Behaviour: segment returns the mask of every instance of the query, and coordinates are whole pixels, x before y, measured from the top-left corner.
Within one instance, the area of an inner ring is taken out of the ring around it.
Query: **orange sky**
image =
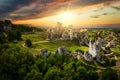
[[[17,10],[12,9],[10,9],[15,11],[8,12],[10,13],[4,17],[13,20],[13,23],[18,24],[28,24],[32,26],[56,26],[56,23],[59,22],[60,22],[65,26],[71,25],[76,26],[89,26],[93,25],[110,24],[120,24],[120,1],[116,0],[102,0],[104,1],[98,0],[67,0],[69,1],[61,0],[45,0],[47,1],[42,0],[38,0],[34,1],[34,0],[30,2],[29,1],[29,5],[19,6],[20,8],[15,9]],[[22,4],[18,4],[16,6],[20,5]],[[24,0],[22,0],[23,2],[24,4]]]

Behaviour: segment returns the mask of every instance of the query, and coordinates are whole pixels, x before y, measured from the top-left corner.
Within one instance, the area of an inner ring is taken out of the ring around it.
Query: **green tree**
[[[32,55],[28,52],[24,50],[23,50],[19,47],[14,45],[12,46],[11,46],[7,49],[3,50],[5,51],[1,53],[0,58],[0,79],[3,80],[16,80],[14,79],[19,80],[23,80],[24,76],[29,72],[30,72],[30,65],[31,67],[34,63],[34,59]],[[7,45],[6,48],[8,47]]]
[[[25,41],[25,45],[28,47],[31,47],[32,45],[32,43],[30,39],[28,39]]]
[[[16,37],[15,35],[16,39],[17,40],[21,40],[21,33],[18,29],[15,33],[16,33]]]
[[[47,64],[45,59],[39,59],[36,61],[36,65],[39,69],[39,71],[43,73],[43,75],[46,73],[49,68],[49,64]]]
[[[38,71],[34,70],[30,71],[32,72],[27,73],[27,74],[24,80],[42,80],[42,73]]]
[[[84,68],[86,67],[80,66],[77,68],[77,74],[76,79],[79,80],[87,80],[87,70]]]
[[[56,58],[53,54],[49,54],[51,55],[47,58],[47,63],[51,65],[52,66],[54,66],[56,62]]]
[[[60,71],[61,70],[56,67],[53,67],[49,68],[49,69],[45,75],[44,78],[44,80],[61,80],[62,77],[63,79],[62,72]]]
[[[87,73],[87,77],[88,79],[86,80],[98,80],[99,78],[98,73],[97,72],[93,70],[89,70]]]
[[[102,71],[101,76],[101,80],[119,80],[118,77],[117,72],[114,70],[110,68],[106,68],[106,69]]]
[[[8,41],[13,42],[15,40],[21,40],[21,32],[17,30],[11,30],[13,31],[9,31],[7,34],[7,37]]]
[[[71,62],[68,64],[64,64],[64,68],[65,78],[64,79],[72,80],[76,79],[76,75],[75,77],[76,71],[76,66],[74,61],[72,62]]]
[[[7,40],[4,33],[0,33],[0,44],[2,44],[6,42]]]
[[[116,61],[117,60],[113,59],[111,61],[111,66],[115,66],[116,65]]]
[[[7,37],[8,41],[13,42],[15,40],[16,36],[16,35],[15,31],[11,31],[7,33]]]

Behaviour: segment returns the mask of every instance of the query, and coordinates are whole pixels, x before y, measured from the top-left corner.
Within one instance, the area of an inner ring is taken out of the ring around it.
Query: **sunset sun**
[[[58,19],[58,21],[59,21],[65,24],[71,24],[71,22],[73,22],[75,18],[75,13],[74,12],[66,11],[67,12],[63,12],[57,15]]]

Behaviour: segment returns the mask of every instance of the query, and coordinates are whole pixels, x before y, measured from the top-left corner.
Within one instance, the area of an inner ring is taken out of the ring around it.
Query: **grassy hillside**
[[[38,52],[41,50],[39,49],[46,48],[50,51],[55,51],[58,47],[63,46],[64,46],[68,49],[67,50],[74,52],[73,51],[80,49],[78,50],[83,50],[84,51],[88,50],[88,47],[84,46],[79,46],[79,44],[77,42],[73,41],[66,40],[62,41],[51,41],[53,42],[44,40],[46,39],[46,35],[44,34],[23,34],[22,37],[23,41],[21,42],[24,43],[26,39],[31,39],[31,40],[33,44],[32,48],[30,48],[30,50],[34,50]]]
[[[53,42],[47,42],[41,43],[33,44],[33,48],[38,48],[39,49],[46,48],[50,51],[55,51],[58,47],[63,46],[64,46],[68,49],[66,50],[73,51],[78,50],[78,49],[86,51],[88,48],[89,47],[83,46],[78,46],[80,45],[73,41],[55,41]]]
[[[31,39],[32,42],[41,41],[42,41],[46,39],[46,35],[44,34],[22,34],[22,38],[25,42],[26,39]]]

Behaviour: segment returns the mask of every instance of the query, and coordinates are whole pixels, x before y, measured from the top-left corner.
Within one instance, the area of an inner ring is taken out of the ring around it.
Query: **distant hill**
[[[119,28],[120,30],[120,24],[107,24],[105,25],[101,25],[93,27],[94,28],[101,28],[108,29],[112,29]]]
[[[120,24],[107,24],[105,25],[97,25],[85,26],[78,26],[75,28],[82,28],[93,29],[97,30],[96,29],[100,30],[98,29],[102,30],[101,29],[103,30],[108,29],[120,29]]]
[[[30,27],[26,25],[23,25],[19,24],[21,25],[17,24],[13,24],[12,27],[13,30],[18,30],[22,32],[42,32],[46,30],[40,28],[34,27]]]

